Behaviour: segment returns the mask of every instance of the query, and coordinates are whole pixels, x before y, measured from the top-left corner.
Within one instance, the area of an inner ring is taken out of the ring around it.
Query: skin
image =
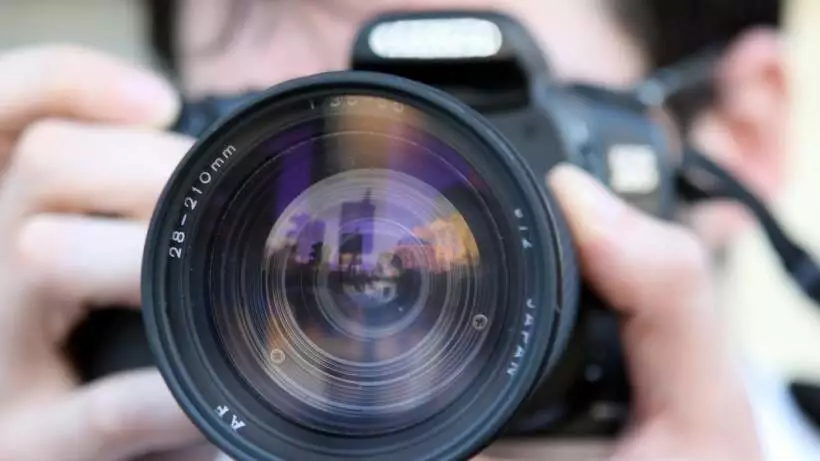
[[[204,459],[200,436],[178,408],[159,376],[148,370],[128,373],[80,386],[57,346],[90,308],[114,304],[139,305],[140,258],[149,215],[163,184],[193,140],[166,132],[180,102],[168,84],[155,75],[99,53],[70,46],[47,46],[10,51],[0,56],[0,378],[0,454],[4,459],[92,461],[115,461],[138,458],[149,452],[167,453],[150,459]],[[658,221],[627,206],[579,169],[562,165],[545,178],[568,217],[585,277],[623,317],[622,329],[630,375],[637,397],[634,424],[611,453],[616,460],[679,460],[754,461],[762,458],[748,402],[721,327],[709,251],[727,242],[743,225],[743,215],[723,204],[696,209],[689,217],[692,229]],[[225,0],[187,0],[182,13],[182,80],[187,93],[233,92],[273,84],[290,77],[338,67],[359,21],[383,8],[482,7],[480,1],[408,1],[335,2],[345,14],[330,10],[323,2],[276,2],[261,6],[227,49],[214,53],[198,52],[217,32],[229,1]],[[718,100],[697,119],[692,138],[766,198],[774,197],[781,183],[783,136],[788,101],[776,32],[758,29],[741,35],[728,50],[718,71]],[[640,46],[609,17],[602,0],[567,1],[561,0],[491,2],[524,20],[547,50],[559,77],[617,86],[635,81],[647,70]],[[265,23],[278,16],[277,27]]]

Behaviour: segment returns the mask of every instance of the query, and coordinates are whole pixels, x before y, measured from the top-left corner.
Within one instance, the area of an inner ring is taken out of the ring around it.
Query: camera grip
[[[140,312],[133,308],[115,307],[92,312],[72,333],[68,340],[66,350],[69,359],[73,364],[80,380],[87,382],[115,373],[140,368],[154,366],[154,360],[145,333]]]

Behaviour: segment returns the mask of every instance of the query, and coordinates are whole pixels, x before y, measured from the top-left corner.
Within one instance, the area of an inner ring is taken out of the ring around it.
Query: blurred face
[[[287,0],[182,0],[182,75],[185,87],[192,94],[231,92],[269,86],[290,78],[323,71],[345,68],[354,36],[362,23],[373,15],[390,10],[409,10],[491,8],[510,14],[525,24],[537,38],[559,77],[621,86],[634,80],[645,71],[640,49],[612,18],[610,0]]]
[[[346,65],[353,39],[362,23],[374,15],[394,10],[493,9],[507,13],[522,22],[537,39],[545,53],[557,78],[618,87],[633,83],[647,74],[647,61],[643,48],[615,16],[616,0],[180,0],[182,5],[179,29],[180,73],[185,91],[192,97],[208,94],[229,94],[268,87],[288,79],[318,72],[343,69]],[[727,50],[717,72],[715,104],[697,117],[690,139],[736,175],[765,199],[772,199],[781,189],[783,166],[787,160],[783,135],[787,129],[788,96],[778,33],[773,30],[749,30],[739,36]],[[743,211],[730,203],[709,203],[695,208],[685,219],[711,247],[722,247],[748,225],[749,220]]]

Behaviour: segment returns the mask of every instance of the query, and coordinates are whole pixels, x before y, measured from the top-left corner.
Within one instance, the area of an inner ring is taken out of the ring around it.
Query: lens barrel
[[[270,89],[206,133],[183,160],[163,192],[150,227],[143,265],[143,306],[147,334],[160,369],[177,400],[199,428],[225,453],[237,460],[329,460],[352,459],[431,460],[468,459],[489,443],[549,373],[575,318],[574,291],[578,284],[567,234],[541,181],[483,117],[444,93],[399,77],[365,72],[335,72],[293,80]]]

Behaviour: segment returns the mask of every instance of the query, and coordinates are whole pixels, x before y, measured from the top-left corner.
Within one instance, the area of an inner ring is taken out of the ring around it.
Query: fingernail
[[[566,215],[575,238],[580,239],[596,239],[601,235],[611,231],[617,220],[626,209],[625,203],[589,174],[574,165],[566,164],[561,164],[551,170],[547,179],[550,186],[557,198],[562,209]]]
[[[173,120],[178,109],[178,100],[176,92],[166,81],[155,75],[147,72],[130,74],[125,80],[122,87],[122,93],[131,107],[139,111],[135,121],[150,124],[166,124]]]

